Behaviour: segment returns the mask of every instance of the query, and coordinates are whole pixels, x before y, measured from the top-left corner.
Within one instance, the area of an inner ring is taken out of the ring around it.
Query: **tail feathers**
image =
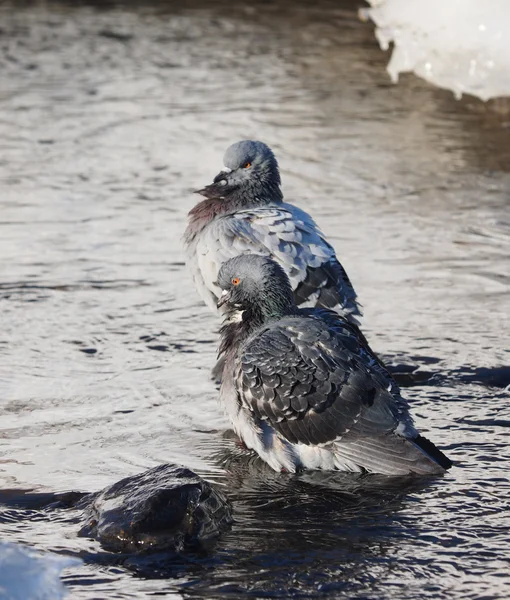
[[[422,452],[439,465],[446,470],[450,469],[453,465],[452,461],[442,452],[428,439],[420,435],[419,435],[412,441]]]
[[[347,439],[347,436],[335,444],[336,461],[339,469],[353,470],[347,466],[354,464],[370,472],[388,475],[401,476],[412,474],[421,475],[436,475],[441,474],[451,466],[451,462],[431,442],[420,436],[411,441],[396,434],[385,435]]]

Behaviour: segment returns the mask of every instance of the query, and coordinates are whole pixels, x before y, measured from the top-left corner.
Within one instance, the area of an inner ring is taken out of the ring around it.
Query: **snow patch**
[[[5,598],[11,600],[59,600],[65,596],[66,589],[60,579],[60,573],[65,568],[81,564],[81,560],[75,558],[65,557],[47,552],[40,552],[19,544],[4,542],[0,542],[0,598]]]
[[[394,49],[387,69],[393,81],[397,82],[400,73],[411,71],[435,85],[452,90],[458,100],[465,92],[486,100],[495,97],[510,95],[510,0],[367,0],[372,7],[361,11],[362,18],[369,18],[377,24],[376,35],[382,50],[388,49],[390,42],[394,42]]]

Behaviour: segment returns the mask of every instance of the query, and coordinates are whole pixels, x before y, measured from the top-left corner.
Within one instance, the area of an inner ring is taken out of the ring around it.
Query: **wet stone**
[[[84,524],[79,533],[80,537],[90,537],[99,541],[104,549],[114,552],[131,553],[162,552],[180,552],[210,549],[218,537],[229,528],[232,522],[232,507],[224,494],[187,468],[171,464],[163,464],[139,474],[124,479],[95,494],[90,494],[81,500],[77,507],[84,509]]]

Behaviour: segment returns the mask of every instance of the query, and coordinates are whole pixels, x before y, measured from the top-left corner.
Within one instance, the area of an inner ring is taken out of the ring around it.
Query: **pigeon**
[[[197,192],[206,197],[189,212],[189,221],[184,237],[188,264],[199,293],[209,307],[215,311],[220,291],[216,284],[217,274],[222,263],[237,255],[251,253],[269,256],[280,264],[290,279],[296,304],[302,306],[317,306],[332,309],[354,323],[361,314],[355,291],[344,269],[336,257],[335,252],[310,215],[296,207],[283,201],[277,160],[269,147],[260,141],[243,140],[230,146],[224,156],[225,169],[215,177],[213,183]]]
[[[378,473],[393,476],[441,474],[453,465],[450,460],[415,428],[408,405],[387,370],[370,348],[356,325],[333,311],[321,308],[298,308],[289,279],[281,266],[270,258],[258,255],[240,255],[227,261],[220,269],[217,282],[222,291],[218,303],[224,310],[224,323],[220,331],[220,354],[225,358],[220,397],[236,433],[247,446],[276,471],[295,472],[302,469],[315,469]]]

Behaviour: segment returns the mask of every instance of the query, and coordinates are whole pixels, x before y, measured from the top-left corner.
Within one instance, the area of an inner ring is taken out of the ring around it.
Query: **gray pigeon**
[[[198,291],[208,306],[215,310],[220,291],[216,284],[217,274],[222,263],[235,256],[248,253],[270,256],[280,264],[290,279],[296,304],[302,306],[318,306],[332,309],[353,322],[361,314],[354,289],[345,271],[337,259],[334,250],[308,214],[294,206],[283,202],[278,164],[272,150],[262,142],[245,140],[234,144],[227,149],[224,158],[225,171],[219,173],[211,184],[198,192],[206,197],[189,212],[189,223],[184,236],[188,261]]]
[[[294,472],[302,468],[379,473],[389,475],[429,475],[442,473],[451,466],[450,460],[428,440],[418,433],[397,385],[369,347],[356,326],[332,311],[320,308],[299,309],[296,305],[289,279],[279,265],[269,258],[255,255],[242,255],[225,262],[218,275],[218,285],[223,289],[218,305],[224,306],[225,320],[221,332],[220,353],[225,359],[220,396],[238,436],[276,471]]]

